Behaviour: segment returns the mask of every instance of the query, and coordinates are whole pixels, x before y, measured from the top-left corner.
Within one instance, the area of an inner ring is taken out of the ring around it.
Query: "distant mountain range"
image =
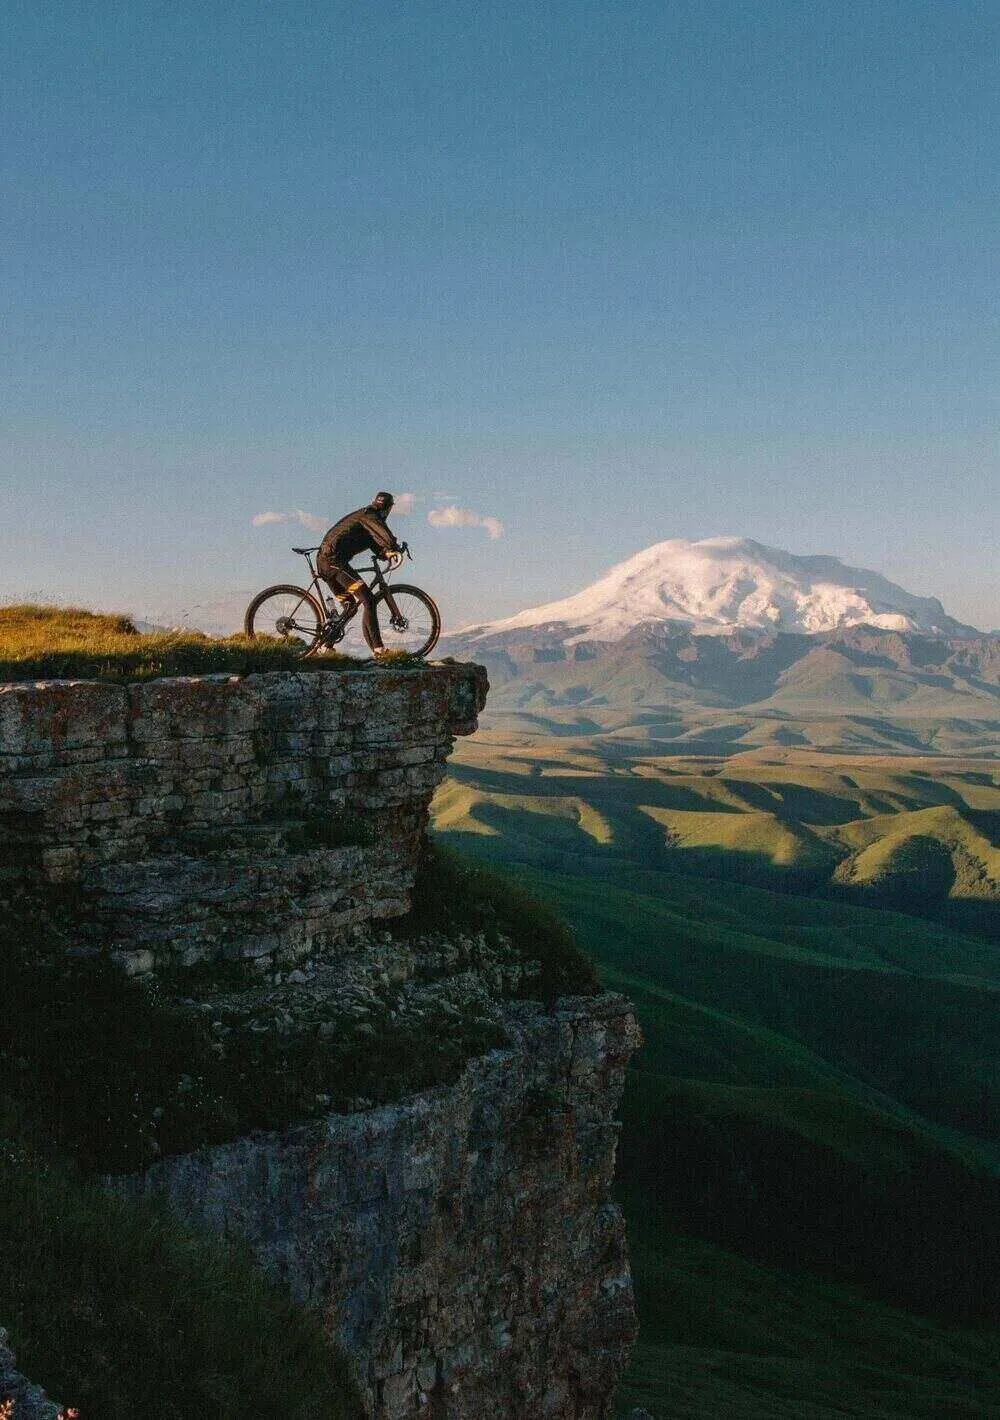
[[[833,716],[932,717],[1000,722],[1000,640],[950,618],[936,599],[916,597],[872,572],[849,568],[833,557],[797,557],[744,539],[718,538],[695,543],[678,540],[658,544],[619,565],[598,582],[574,596],[444,638],[439,653],[484,662],[491,678],[490,709],[543,711],[549,709],[654,706],[688,711],[741,709],[772,718]]]
[[[642,624],[660,626],[667,622],[700,635],[723,634],[737,629],[821,634],[861,625],[902,632],[915,631],[950,637],[978,636],[982,633],[949,617],[937,599],[914,596],[875,572],[851,567],[832,556],[799,556],[743,538],[722,537],[693,541],[677,539],[657,543],[614,567],[596,583],[565,599],[529,609],[507,619],[469,628],[465,635],[480,640],[532,628],[547,628],[568,646],[585,640],[618,641]]]
[[[578,641],[569,646],[538,629],[469,638],[455,636],[440,644],[442,653],[486,664],[491,680],[490,708],[538,709],[556,707],[657,706],[730,709],[741,708],[779,716],[856,715],[989,717],[1000,725],[1000,637],[946,638],[861,627],[820,635],[739,631],[726,635],[698,636],[680,627],[640,625],[615,642]]]

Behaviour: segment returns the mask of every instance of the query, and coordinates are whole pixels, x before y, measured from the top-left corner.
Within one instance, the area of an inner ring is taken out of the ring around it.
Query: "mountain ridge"
[[[566,643],[557,627],[530,627],[479,638],[454,636],[441,645],[446,654],[483,663],[490,678],[492,711],[543,712],[569,710],[600,716],[614,710],[667,709],[684,717],[737,712],[802,726],[799,722],[847,718],[888,726],[922,722],[921,744],[932,721],[969,746],[977,744],[994,754],[1000,746],[1000,637],[944,637],[858,626],[823,634],[770,632],[738,628],[726,634],[699,635],[672,623],[636,626],[618,641]]]
[[[473,643],[532,628],[545,628],[569,646],[588,640],[610,642],[621,640],[640,625],[673,625],[699,635],[717,635],[736,630],[767,633],[790,632],[817,635],[865,624],[885,631],[914,632],[950,637],[980,637],[984,633],[949,616],[937,598],[916,596],[876,572],[853,567],[828,554],[801,556],[742,537],[714,537],[699,540],[671,539],[650,546],[619,563],[591,585],[567,597],[523,610],[511,617],[468,627],[458,635]]]

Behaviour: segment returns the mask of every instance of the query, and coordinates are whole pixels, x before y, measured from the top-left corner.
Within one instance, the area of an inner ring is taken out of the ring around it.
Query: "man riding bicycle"
[[[316,560],[317,571],[342,601],[361,603],[364,612],[363,631],[366,640],[376,658],[384,650],[371,592],[350,563],[350,559],[365,551],[370,551],[379,558],[389,559],[404,551],[385,523],[394,503],[393,494],[379,490],[370,504],[341,518],[324,536]]]

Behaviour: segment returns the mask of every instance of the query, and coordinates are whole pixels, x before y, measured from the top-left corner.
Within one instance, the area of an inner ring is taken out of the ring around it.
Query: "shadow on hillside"
[[[695,1096],[669,1081],[633,1071],[627,1081],[619,1175],[626,1190],[641,1194],[676,1232],[703,1238],[758,1262],[795,1270],[806,1268],[858,1286],[871,1296],[952,1321],[979,1322],[1000,1317],[1000,1277],[993,1261],[1000,1244],[1000,1182],[965,1167],[956,1157],[928,1149],[908,1166],[894,1167],[876,1158],[856,1162],[847,1151],[810,1140],[791,1127],[731,1110],[705,1110]]]
[[[493,793],[521,797],[525,796],[558,798],[579,797],[607,812],[644,805],[677,810],[739,814],[740,810],[737,806],[714,802],[686,785],[667,784],[657,779],[622,775],[616,776],[559,774],[550,776],[522,774],[454,763],[449,766],[449,779]]]

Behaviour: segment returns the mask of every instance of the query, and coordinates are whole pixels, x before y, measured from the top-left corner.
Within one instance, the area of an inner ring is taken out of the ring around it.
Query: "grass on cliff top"
[[[188,629],[146,635],[139,633],[128,616],[104,615],[77,608],[60,608],[28,604],[0,607],[0,683],[46,679],[84,679],[116,682],[182,675],[235,674],[290,669],[321,670],[352,663],[349,658],[333,654],[306,660],[284,643],[266,638],[250,639],[241,635],[216,640]]]
[[[248,1416],[292,1420],[360,1420],[364,1413],[343,1359],[324,1337],[318,1319],[297,1308],[240,1253],[191,1233],[153,1205],[127,1203],[35,1156],[20,1140],[16,1127],[0,1113],[0,1212],[4,1233],[0,1274],[0,1321],[9,1330],[20,1370],[62,1404],[80,1409],[82,1420],[130,1420],[139,1414],[152,1420],[232,1420]]]

